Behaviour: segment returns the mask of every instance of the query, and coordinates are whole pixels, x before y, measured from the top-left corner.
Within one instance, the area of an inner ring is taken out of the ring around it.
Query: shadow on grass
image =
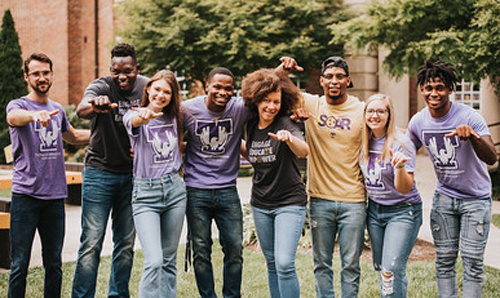
[[[265,262],[262,253],[244,249],[244,266],[242,290],[242,296],[246,298],[258,298],[269,297]],[[409,262],[407,272],[409,281],[408,292],[408,297],[422,298],[437,297],[434,273],[434,261],[428,261]],[[312,255],[308,254],[298,253],[296,260],[297,273],[301,284],[301,297],[310,298],[315,297]],[[370,263],[363,260],[360,290],[359,297],[380,297],[378,286],[378,276],[373,270]],[[178,297],[199,297],[192,268],[190,272],[178,271]],[[27,283],[26,297],[43,297],[43,268],[30,268]],[[486,274],[483,297],[488,298],[499,297],[498,288],[500,281],[500,271],[486,266]],[[102,257],[97,284],[96,297],[106,297],[107,293],[111,257]],[[137,297],[143,263],[142,251],[137,251],[135,255],[134,264],[130,285],[131,297]],[[221,297],[222,277],[222,253],[218,242],[213,248],[214,275],[216,279],[216,291]],[[68,262],[63,265],[63,282],[62,297],[70,297],[72,280],[76,262]],[[336,293],[340,298],[340,267],[338,254],[334,258],[335,285]],[[0,297],[7,297],[8,273],[1,273],[0,278]],[[183,268],[184,256],[184,246],[180,246],[178,253],[178,268]],[[460,262],[457,272],[461,272],[458,278],[458,285],[462,283],[461,273],[462,269]]]

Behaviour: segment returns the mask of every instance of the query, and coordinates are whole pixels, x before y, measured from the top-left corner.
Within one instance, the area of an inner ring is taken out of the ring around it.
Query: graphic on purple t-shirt
[[[6,110],[8,114],[11,110],[19,109],[33,111],[52,111],[59,110],[59,113],[52,116],[48,126],[44,127],[38,122],[31,122],[23,126],[11,126],[9,127],[12,144],[14,163],[12,182],[12,192],[24,194],[43,200],[58,199],[67,197],[67,188],[64,161],[64,156],[62,134],[70,128],[64,109],[61,105],[49,99],[47,103],[42,103],[36,102],[26,97],[10,101]],[[50,173],[50,179],[47,179],[47,173]]]
[[[41,141],[40,146],[40,151],[45,152],[56,151],[58,148],[57,140],[58,138],[60,129],[56,121],[51,121],[47,127],[42,126],[40,122],[34,122],[34,129],[38,134],[40,141]]]
[[[148,125],[146,126],[147,138],[147,142],[151,144],[153,149],[156,154],[154,157],[154,163],[165,163],[173,160],[174,149],[177,149],[177,139],[175,130],[173,124],[167,124],[165,125],[158,125],[154,126]]]
[[[363,173],[365,173],[365,185],[367,189],[382,190],[387,189],[382,179],[382,170],[386,170],[386,163],[380,163],[379,160],[381,153],[379,152],[370,152],[370,157],[374,158],[370,158],[368,163],[365,167]]]
[[[206,104],[206,95],[182,102],[183,111],[183,127],[187,132],[187,144],[185,149],[184,172],[184,179],[186,186],[205,189],[216,189],[235,186],[239,168],[239,162],[240,148],[243,128],[249,118],[250,114],[242,98],[234,97],[230,99],[223,111],[219,112],[210,111]]]
[[[460,140],[457,136],[449,137],[444,136],[454,131],[460,125],[469,125],[481,136],[490,134],[484,118],[478,112],[467,106],[457,103],[452,103],[449,112],[441,118],[432,117],[427,107],[412,117],[408,127],[408,135],[417,148],[424,145],[433,163],[437,179],[437,191],[451,197],[461,199],[479,199],[491,197],[491,180],[485,163],[480,160],[469,140]]]
[[[195,132],[196,136],[198,136],[201,143],[201,151],[204,153],[213,154],[215,155],[224,154],[227,140],[233,133],[233,122],[231,118],[227,119],[219,120],[212,121],[200,120],[195,121]]]
[[[360,166],[364,177],[364,181],[367,192],[370,199],[382,205],[394,205],[402,203],[410,203],[415,204],[421,202],[420,196],[417,190],[414,182],[412,188],[407,194],[403,194],[398,191],[395,186],[395,170],[388,158],[381,162],[380,157],[386,140],[385,136],[380,138],[371,140],[370,145],[369,157],[368,162],[365,162],[361,155],[360,160]],[[416,152],[414,145],[407,136],[397,132],[396,140],[392,145],[391,150],[394,152],[400,152],[411,159],[405,163],[406,172],[413,173],[415,168]]]
[[[459,145],[459,140],[457,136],[450,137],[446,137],[446,135],[453,131],[426,130],[422,132],[422,138],[424,142],[424,146],[428,149],[430,153],[433,157],[435,167],[441,169],[457,169],[458,167],[456,156],[456,149]]]

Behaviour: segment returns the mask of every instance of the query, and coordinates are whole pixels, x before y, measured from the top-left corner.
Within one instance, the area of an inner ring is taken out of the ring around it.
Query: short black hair
[[[128,56],[132,57],[134,61],[138,61],[136,59],[136,54],[135,47],[132,45],[125,43],[121,43],[117,45],[111,50],[111,58],[116,57],[128,57]]]
[[[457,77],[455,68],[454,68],[453,64],[438,60],[437,61],[427,60],[419,69],[417,76],[417,86],[422,86],[435,78],[439,78],[444,84],[448,89],[455,90],[456,85],[459,81]]]
[[[23,66],[24,73],[28,75],[29,73],[29,63],[34,60],[40,61],[43,62],[48,63],[50,67],[50,71],[54,70],[53,69],[53,63],[52,61],[46,54],[42,53],[32,53],[29,57],[24,60],[24,68]]]
[[[209,76],[208,74],[207,82],[209,83],[212,78],[216,75],[219,74],[230,76],[233,80],[234,83],[234,76],[232,72],[228,69],[224,67],[217,67],[210,71]]]

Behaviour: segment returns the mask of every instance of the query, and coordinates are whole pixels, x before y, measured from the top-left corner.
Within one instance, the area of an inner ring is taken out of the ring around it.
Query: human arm
[[[458,136],[461,140],[465,141],[469,140],[470,141],[475,152],[479,159],[480,159],[489,165],[493,165],[497,160],[497,155],[495,150],[494,143],[490,135],[486,135],[480,136],[471,126],[463,124],[456,127],[454,131],[444,136],[452,138],[450,137]]]
[[[71,144],[77,145],[81,144],[85,144],[89,142],[90,134],[90,130],[78,129],[74,129],[71,125],[68,130],[63,133],[62,134],[63,140]]]
[[[107,95],[100,95],[95,97],[84,97],[76,109],[76,114],[81,118],[86,119],[90,119],[94,117],[100,113],[109,113],[110,111],[118,106],[116,103],[112,103]]]
[[[149,123],[151,119],[154,119],[162,116],[164,112],[161,112],[157,113],[147,108],[131,108],[132,110],[139,111],[132,118],[132,127],[135,128],[140,127],[138,126],[144,125]]]
[[[294,58],[285,56],[285,57],[280,58],[281,63],[275,70],[275,72],[279,75],[287,75],[292,71],[303,71],[304,69],[300,66],[299,66],[297,62]]]
[[[297,157],[304,158],[308,156],[309,152],[309,148],[306,142],[298,138],[291,133],[287,130],[279,130],[276,134],[269,132],[268,135],[277,140],[286,143],[292,151]]]
[[[406,194],[412,189],[414,181],[414,174],[406,171],[405,165],[407,161],[412,160],[401,152],[396,152],[394,153],[391,149],[390,153],[391,159],[391,164],[394,168],[394,174],[395,176],[394,181],[394,185],[397,190],[402,194]]]
[[[44,110],[38,111],[33,111],[22,109],[13,109],[8,112],[7,117],[7,121],[10,126],[23,126],[31,122],[40,122],[43,127],[47,127],[51,121],[51,117],[59,113],[59,110],[49,111]]]
[[[244,140],[241,141],[240,150],[240,154],[248,161],[249,161],[249,157],[247,148],[246,147],[246,141]]]

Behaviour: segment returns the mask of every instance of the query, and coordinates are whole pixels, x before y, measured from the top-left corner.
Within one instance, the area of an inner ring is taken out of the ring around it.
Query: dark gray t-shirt
[[[145,85],[149,81],[146,77],[139,75],[136,80],[134,88],[131,92],[124,92],[119,90],[112,80],[111,76],[102,77],[91,82],[85,91],[84,98],[93,98],[100,95],[107,95],[112,103],[118,103],[118,107],[114,109],[109,113],[97,114],[91,121],[91,131],[90,144],[85,159],[85,165],[116,173],[132,173],[133,163],[130,153],[130,144],[127,132],[123,124],[122,119],[125,114],[130,108],[139,106]]]
[[[281,142],[274,139],[267,134],[270,132],[275,133],[283,129],[287,130],[296,137],[303,140],[302,134],[299,128],[285,115],[274,120],[272,124],[261,130],[257,128],[257,119],[248,123],[248,136],[246,144],[250,161],[254,169],[251,203],[254,207],[271,210],[285,206],[294,205],[304,206],[307,202],[307,197],[304,184],[302,180],[298,167],[297,157],[285,142]]]

